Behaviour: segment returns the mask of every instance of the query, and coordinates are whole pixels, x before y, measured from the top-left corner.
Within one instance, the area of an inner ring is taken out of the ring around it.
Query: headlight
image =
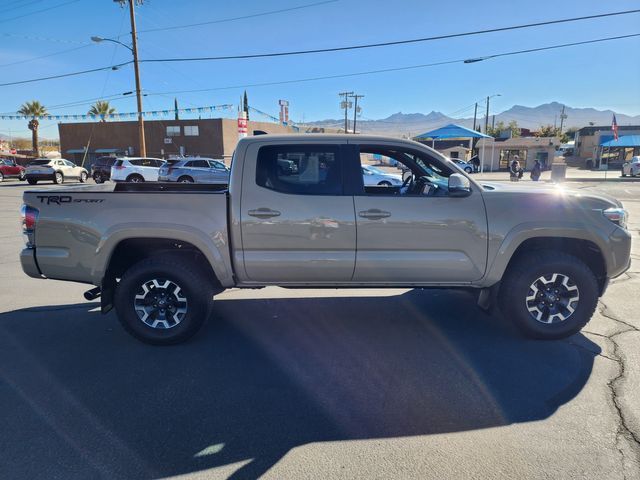
[[[616,224],[622,228],[626,229],[627,223],[628,215],[627,211],[621,208],[610,208],[602,211],[603,215],[611,221]]]

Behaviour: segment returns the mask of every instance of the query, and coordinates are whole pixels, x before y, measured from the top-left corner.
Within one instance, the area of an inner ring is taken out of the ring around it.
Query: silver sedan
[[[188,159],[182,159],[172,163],[168,163],[161,167],[159,171],[159,181],[164,182],[199,183],[222,184],[228,184],[230,175],[230,171],[221,160],[198,158],[190,158]]]

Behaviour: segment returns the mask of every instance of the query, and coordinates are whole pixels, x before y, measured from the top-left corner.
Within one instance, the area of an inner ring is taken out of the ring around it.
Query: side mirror
[[[448,184],[449,196],[452,197],[466,197],[472,194],[469,179],[463,175],[458,173],[454,173],[449,176]]]

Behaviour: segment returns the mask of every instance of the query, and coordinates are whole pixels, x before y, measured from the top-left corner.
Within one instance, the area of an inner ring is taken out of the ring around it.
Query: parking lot
[[[215,298],[213,313],[200,335],[184,345],[156,348],[137,342],[123,331],[113,313],[101,317],[97,303],[83,300],[86,285],[31,279],[22,273],[17,255],[23,244],[17,215],[24,189],[64,189],[50,184],[31,186],[15,181],[0,183],[0,409],[4,412],[0,438],[0,478],[204,478],[271,479],[337,478],[543,478],[640,479],[640,301],[640,182],[569,182],[567,187],[602,190],[621,199],[629,211],[634,238],[631,269],[611,284],[590,324],[580,333],[564,341],[543,342],[522,339],[501,316],[480,312],[471,293],[461,291],[379,290],[230,290]]]

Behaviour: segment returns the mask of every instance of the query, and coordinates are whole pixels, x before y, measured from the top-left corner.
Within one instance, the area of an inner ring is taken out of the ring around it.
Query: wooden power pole
[[[140,0],[128,0],[130,16],[132,41],[132,52],[133,56],[135,77],[138,119],[139,148],[141,157],[146,157],[146,146],[143,114],[142,95],[138,57],[136,25],[135,20],[135,2]]]

